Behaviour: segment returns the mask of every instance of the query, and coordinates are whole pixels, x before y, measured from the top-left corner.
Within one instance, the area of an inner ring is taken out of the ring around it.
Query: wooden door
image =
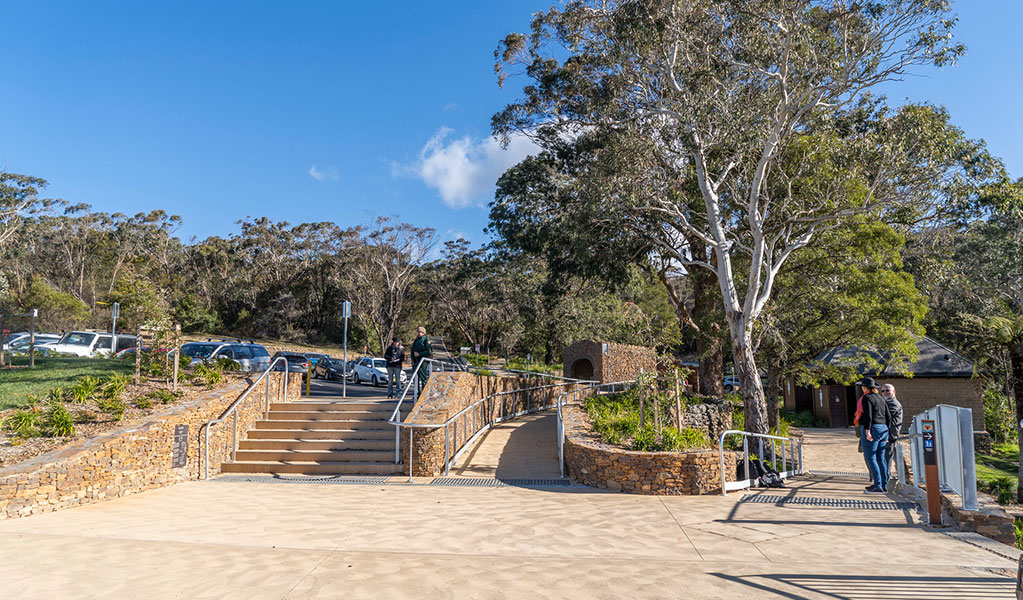
[[[849,423],[847,415],[847,410],[846,391],[844,386],[836,386],[827,386],[826,397],[829,407],[831,427],[848,427]]]

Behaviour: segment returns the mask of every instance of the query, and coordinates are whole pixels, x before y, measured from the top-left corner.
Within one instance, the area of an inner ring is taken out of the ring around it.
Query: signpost
[[[347,338],[348,320],[351,314],[351,301],[344,301],[342,304],[342,315],[344,319],[343,348],[343,360],[342,377],[343,397],[346,397],[346,386],[348,374],[347,353]]]
[[[111,341],[111,354],[112,356],[117,354],[118,348],[116,333],[116,322],[119,316],[120,310],[120,306],[118,302],[114,302],[112,306],[112,318]]]
[[[923,459],[925,473],[928,517],[930,525],[942,525],[941,504],[936,445],[935,420],[921,420],[922,433]]]

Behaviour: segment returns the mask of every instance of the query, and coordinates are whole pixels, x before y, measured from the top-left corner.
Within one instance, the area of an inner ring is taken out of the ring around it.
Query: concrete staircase
[[[353,474],[401,474],[405,466],[394,462],[395,428],[387,422],[396,405],[396,401],[305,400],[271,405],[268,419],[257,421],[244,440],[240,441],[235,461],[222,464],[223,473]],[[403,418],[413,405],[407,400],[402,407]]]

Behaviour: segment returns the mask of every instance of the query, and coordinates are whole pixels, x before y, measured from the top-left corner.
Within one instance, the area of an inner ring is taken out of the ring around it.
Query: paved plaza
[[[862,500],[863,479],[805,476],[783,490],[753,491],[773,498],[763,503],[739,491],[728,496],[676,497],[637,496],[572,486],[533,488],[510,486],[459,487],[433,484],[424,478],[409,486],[403,477],[382,478],[377,485],[336,483],[339,479],[250,477],[188,483],[69,510],[0,522],[0,575],[4,597],[17,598],[675,598],[819,598],[857,600],[897,598],[1013,599],[1013,549],[990,543],[998,552],[920,525],[920,513],[911,508],[845,508],[781,502],[775,497]],[[531,475],[521,466],[513,440],[536,441],[549,422],[538,416],[497,428],[474,455],[481,461],[453,469],[475,480],[501,470],[513,476]],[[841,434],[824,434],[814,453],[845,452]],[[835,447],[822,450],[831,435]],[[502,463],[501,443],[510,455]],[[895,498],[871,497],[889,503]]]

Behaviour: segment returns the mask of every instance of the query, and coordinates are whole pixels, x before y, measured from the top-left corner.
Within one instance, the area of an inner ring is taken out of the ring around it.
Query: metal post
[[[803,444],[801,440],[798,443],[798,470],[799,474],[803,473],[804,466],[803,461]]]
[[[174,324],[175,336],[175,346],[173,372],[173,383],[172,390],[176,392],[178,385],[180,362],[180,355],[181,349],[180,336],[181,328],[180,324]],[[267,390],[269,393],[269,376],[267,379]]]
[[[35,352],[35,321],[38,314],[38,309],[31,309],[29,313],[30,319],[30,335],[29,358],[29,367],[34,367]]]
[[[343,397],[346,397],[346,385],[348,373],[347,356],[347,333],[348,321],[350,314],[350,302],[346,301],[342,305],[342,310],[344,318],[343,349],[343,374],[342,379]]]
[[[449,465],[448,461],[449,451],[449,429],[446,422],[444,426],[445,442],[445,476],[447,476],[449,471],[448,467]]]
[[[271,378],[269,372],[265,374],[266,379],[264,383],[265,383],[265,404],[264,419],[268,419],[269,415],[270,395],[270,386]]]
[[[758,438],[758,460],[763,462],[765,458],[764,454],[763,445],[763,438]]]
[[[6,338],[4,326],[4,321],[2,313],[0,313],[0,368],[4,367],[4,345],[6,342]]]
[[[748,483],[749,487],[752,487],[753,482],[751,477],[749,457],[748,438],[744,433],[742,437],[743,441],[744,473],[745,479]]]
[[[232,462],[236,462],[237,438],[237,414],[238,414],[237,410],[232,411],[233,417],[233,424],[232,447]]]
[[[135,374],[134,382],[136,385],[140,384],[141,372],[141,356],[143,344],[142,331],[141,325],[137,326],[135,354]]]
[[[409,445],[409,472],[408,483],[412,483],[412,479],[413,457],[414,449],[412,435],[414,428],[410,426],[409,431],[410,438]]]
[[[112,316],[111,339],[111,354],[115,356],[118,350],[116,334],[116,322],[119,315],[120,306],[118,302],[114,302],[112,306]]]

